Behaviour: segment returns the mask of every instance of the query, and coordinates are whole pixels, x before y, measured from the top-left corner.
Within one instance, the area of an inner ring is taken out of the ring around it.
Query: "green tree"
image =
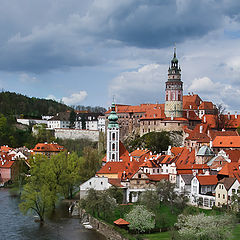
[[[155,212],[160,203],[159,198],[159,197],[156,191],[148,190],[144,192],[140,195],[140,198],[139,203],[142,205],[146,206],[150,211]]]
[[[175,226],[179,229],[177,234],[171,239],[177,240],[175,239],[188,240],[188,239],[195,240],[202,240],[206,239],[211,240],[224,240],[231,239],[232,230],[234,225],[235,219],[232,215],[208,216],[203,213],[196,215],[190,215],[186,216],[181,214],[178,218],[178,221]]]
[[[153,213],[146,209],[146,207],[142,205],[136,205],[127,215],[126,213],[125,219],[130,223],[129,226],[130,229],[135,231],[138,233],[142,233],[152,229],[155,227],[155,218],[154,220],[155,215]]]
[[[71,110],[69,118],[70,124],[70,126],[68,126],[72,129],[75,128],[76,114],[77,113],[73,110]]]
[[[160,153],[167,150],[169,145],[172,145],[172,141],[171,141],[169,133],[165,131],[161,131],[163,132],[151,132],[146,134],[141,137],[136,137],[134,140],[130,141],[127,142],[127,147],[129,151],[132,151],[137,148],[147,148],[153,152]]]
[[[168,205],[170,205],[172,213],[173,211],[173,207],[175,200],[176,202],[177,196],[177,195],[175,191],[174,190],[175,184],[174,184],[167,180],[161,180],[157,185],[156,191],[159,197],[160,201]]]
[[[115,186],[110,187],[108,190],[107,188],[107,193],[108,193],[110,197],[114,198],[118,204],[122,204],[123,202],[123,195],[124,197],[123,189],[119,188]]]
[[[20,210],[26,215],[29,211],[34,212],[39,216],[40,221],[44,221],[47,211],[48,213],[51,209],[52,205],[51,197],[51,193],[46,185],[38,185],[31,183],[27,183],[24,187],[24,189],[21,198],[22,202],[19,205]]]

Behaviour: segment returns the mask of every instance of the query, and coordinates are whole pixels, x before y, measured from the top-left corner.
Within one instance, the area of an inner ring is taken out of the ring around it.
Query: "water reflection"
[[[79,219],[69,218],[68,214],[67,209],[60,208],[61,210],[57,209],[57,214],[53,215],[47,222],[42,225],[39,223],[35,223],[33,216],[24,216],[19,212],[18,206],[19,200],[15,197],[11,197],[7,189],[0,189],[0,239],[3,240],[55,240],[69,240],[67,239],[76,240],[105,240],[105,238],[97,232],[93,230],[87,230],[80,224]]]

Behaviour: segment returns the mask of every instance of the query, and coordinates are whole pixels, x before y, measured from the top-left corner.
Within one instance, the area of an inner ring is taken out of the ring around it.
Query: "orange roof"
[[[64,151],[64,147],[59,145],[60,144],[54,143],[38,143],[33,149],[34,152],[57,152]]]
[[[181,154],[184,149],[184,147],[172,147],[171,149],[171,153],[175,156],[176,156],[180,154]]]
[[[218,148],[240,148],[240,136],[216,136],[214,140],[213,141],[213,147]]]
[[[216,136],[238,136],[237,132],[235,131],[221,131],[213,130],[209,130],[209,135],[212,140],[214,140]]]
[[[185,108],[184,106],[189,106],[191,104],[197,106],[199,106],[201,101],[202,101],[200,97],[196,94],[192,95],[194,94],[190,95],[189,93],[189,95],[185,95],[183,96],[183,109],[188,109],[190,108]]]
[[[216,185],[218,181],[217,176],[215,175],[203,175],[201,176],[197,176],[198,182],[199,180],[200,185]]]
[[[186,121],[187,123],[188,119],[179,117],[174,117],[173,120],[170,118],[172,117],[166,117],[168,118],[164,118],[163,121],[185,121]]]
[[[151,174],[153,175],[148,175],[149,179],[149,180],[154,181],[160,181],[164,179],[167,180],[169,179],[169,175],[167,174]]]
[[[116,112],[119,113],[144,113],[150,110],[157,109],[164,109],[164,104],[142,104],[134,106],[128,105],[126,105],[116,104]],[[110,109],[104,114],[109,114],[111,111],[111,109]]]
[[[136,157],[140,157],[144,155],[149,152],[151,151],[147,149],[136,149],[138,150],[133,150],[135,151],[131,152],[131,156]]]
[[[219,172],[218,174],[221,175],[225,175],[230,177],[234,177],[234,173],[239,172],[240,172],[239,167],[239,163],[237,162],[229,162],[231,163],[226,163],[223,167]]]
[[[119,225],[129,225],[130,223],[121,218],[117,219],[119,220],[114,221],[114,224]]]
[[[112,185],[118,187],[123,187],[123,185],[121,185],[121,179],[119,178],[114,179],[112,178],[108,178],[108,182]]]
[[[161,108],[161,106],[158,108],[154,108],[147,111],[146,112],[142,118],[141,118],[142,120],[151,119],[161,119],[165,118],[164,107],[162,106]]]
[[[208,125],[206,124],[197,124],[193,130],[192,130],[185,128],[184,131],[190,134],[189,135],[186,139],[187,140],[195,141],[203,143],[209,143],[210,141],[210,139],[206,132],[207,132],[208,128]],[[202,129],[201,131],[199,130]]]
[[[194,111],[195,110],[184,110],[183,113],[183,117],[188,119],[189,120],[201,121],[201,120]]]
[[[236,150],[224,150],[229,157],[229,159],[233,162],[238,162],[240,158],[240,150],[234,149]]]
[[[209,110],[213,110],[214,108],[214,106],[212,102],[204,101],[200,104],[199,109]]]
[[[3,145],[2,147],[1,145],[0,151],[3,152],[8,152],[12,150],[13,148]]]
[[[7,162],[2,161],[2,163],[0,160],[0,168],[11,168],[13,165],[15,161],[5,161]]]

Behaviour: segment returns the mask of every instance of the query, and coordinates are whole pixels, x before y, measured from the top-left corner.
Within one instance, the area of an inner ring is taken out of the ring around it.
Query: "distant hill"
[[[41,118],[42,115],[54,115],[59,112],[63,112],[67,110],[71,110],[72,108],[64,104],[57,102],[53,100],[39,99],[40,98],[31,97],[31,98],[23,95],[12,92],[0,92],[0,113],[4,114],[5,115],[21,115],[21,113],[24,117]]]

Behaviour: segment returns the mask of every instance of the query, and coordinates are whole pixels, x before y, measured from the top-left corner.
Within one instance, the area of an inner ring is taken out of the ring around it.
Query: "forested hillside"
[[[43,115],[54,115],[59,112],[64,112],[62,111],[70,110],[71,108],[64,104],[57,102],[53,100],[39,99],[40,98],[31,97],[31,98],[23,95],[11,92],[0,92],[0,113],[1,113],[5,115],[18,115],[23,114],[24,117],[29,117],[40,118],[42,114]]]

